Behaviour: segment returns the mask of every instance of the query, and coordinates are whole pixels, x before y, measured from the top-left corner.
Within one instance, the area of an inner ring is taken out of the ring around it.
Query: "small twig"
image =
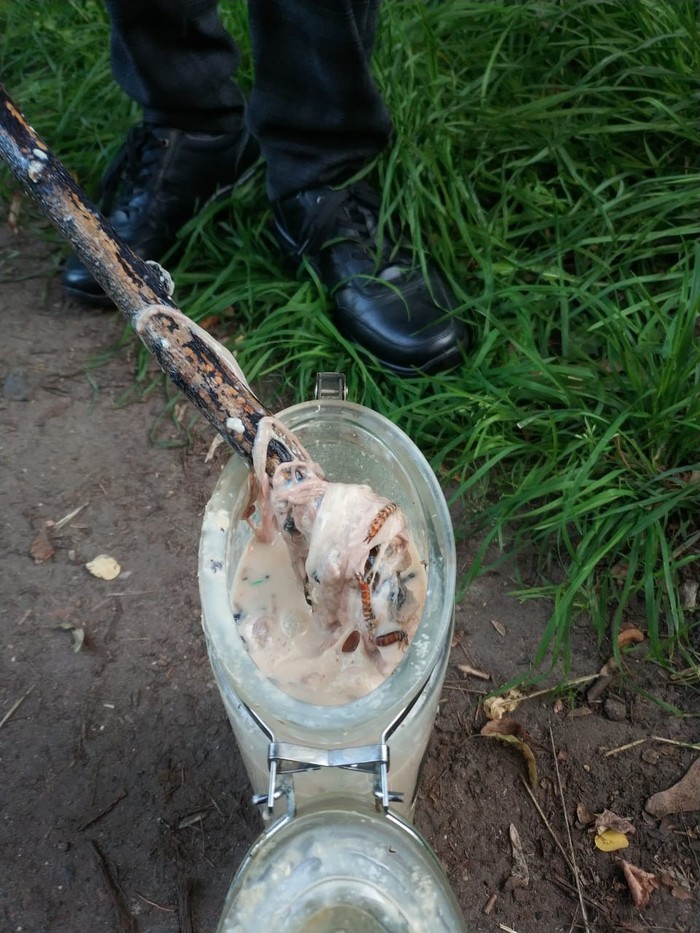
[[[219,814],[223,817],[224,815],[222,811],[214,798],[210,796],[210,801],[211,799],[212,804]]]
[[[563,814],[571,854],[571,858],[574,868],[574,874],[581,910],[582,917],[586,933],[590,933],[579,873],[577,867],[574,847],[566,807],[561,777],[558,765],[556,749],[554,741],[552,729],[550,723],[549,730],[551,744]]]
[[[604,757],[609,757],[638,746],[645,743],[647,740],[646,738],[642,738],[624,745],[614,748],[604,753]]]
[[[558,885],[575,895],[577,894],[576,888],[562,879],[552,875],[551,880]],[[609,910],[599,902],[587,896],[584,896],[585,902],[600,911],[606,914],[609,914]]]
[[[144,896],[140,892],[136,891],[135,893],[137,897],[138,897],[147,904],[163,912],[172,913],[176,913],[176,908],[166,907]]]
[[[119,802],[127,796],[127,791],[123,790],[112,802],[95,816],[78,827],[79,831],[83,831],[94,824],[110,812],[117,806]]]
[[[197,823],[201,823],[208,814],[212,808],[205,808],[204,810],[197,811],[182,818],[177,825],[177,829],[183,829],[191,826]]]
[[[498,925],[500,929],[506,933],[518,933],[514,929],[503,924],[499,923]]]
[[[578,914],[580,905],[577,903],[575,912],[571,922],[570,927],[569,933],[573,933],[574,930],[577,923]]]
[[[521,774],[521,780],[523,784],[544,823],[553,840],[560,851],[565,861],[571,872],[575,875],[576,871],[566,851],[555,834],[553,829],[532,791],[523,776]]]
[[[138,933],[138,929],[136,918],[132,915],[127,906],[125,897],[121,888],[112,875],[105,859],[99,847],[95,841],[91,839],[91,844],[98,862],[101,873],[114,902],[118,914],[120,926],[123,933]]]
[[[180,933],[194,933],[194,928],[192,912],[192,899],[193,883],[192,879],[181,870],[178,870],[178,875],[176,880],[178,907],[178,916]]]
[[[695,743],[687,743],[665,738],[657,736],[651,736],[651,740],[663,743],[673,745],[677,747],[688,748],[693,750],[700,751],[700,744]]]
[[[25,700],[32,692],[36,685],[35,683],[26,692],[26,693],[17,700],[0,721],[0,727],[1,729],[13,715]]]
[[[51,531],[56,532],[60,531],[78,516],[90,503],[84,503],[65,515],[51,526]]]
[[[459,671],[469,676],[472,676],[482,680],[492,680],[491,674],[483,670],[478,669],[468,664],[458,663],[456,666]]]
[[[580,685],[597,679],[600,674],[591,674],[572,679],[561,684],[557,684],[551,687],[542,689],[526,695],[522,697],[522,700],[527,700],[559,690],[563,691],[571,687]]]
[[[601,675],[597,674],[586,675],[561,683],[526,694],[517,697],[517,705],[525,701],[542,696],[557,691],[564,691],[572,687],[581,685],[595,680]],[[509,695],[506,692],[505,696]]]

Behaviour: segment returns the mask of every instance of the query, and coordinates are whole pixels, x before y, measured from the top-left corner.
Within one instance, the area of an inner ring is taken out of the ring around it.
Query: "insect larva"
[[[367,535],[364,539],[364,543],[370,542],[378,533],[388,518],[397,510],[398,506],[396,502],[390,502],[377,513],[370,525]]]
[[[363,618],[366,626],[369,633],[372,634],[375,626],[375,619],[372,608],[371,599],[371,590],[370,586],[365,580],[360,572],[356,572],[355,576],[360,590]]]
[[[404,643],[408,641],[408,637],[405,631],[401,630],[396,630],[389,633],[376,636],[374,640],[377,647],[385,647],[399,642]]]

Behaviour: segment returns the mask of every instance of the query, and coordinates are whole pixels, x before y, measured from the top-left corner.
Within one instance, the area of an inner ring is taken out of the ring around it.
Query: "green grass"
[[[375,58],[375,73],[395,120],[396,141],[372,169],[384,192],[384,216],[412,239],[422,260],[429,254],[441,264],[460,298],[460,314],[474,324],[475,348],[462,370],[439,378],[402,380],[386,373],[336,332],[317,282],[284,266],[269,231],[270,214],[259,177],[225,203],[211,205],[184,230],[185,254],[174,268],[177,301],[196,320],[216,315],[245,371],[256,381],[275,375],[280,394],[309,397],[318,369],[344,369],[352,397],[397,421],[425,452],[465,517],[457,536],[484,536],[479,558],[463,575],[465,586],[498,555],[533,546],[542,556],[541,584],[522,588],[522,598],[550,598],[554,609],[536,664],[567,655],[571,621],[586,612],[598,639],[613,638],[623,623],[642,614],[658,659],[669,660],[680,651],[697,658],[695,614],[682,608],[678,588],[687,575],[698,579],[700,492],[700,357],[697,328],[700,309],[700,132],[697,114],[700,55],[696,3],[691,0],[450,1],[395,0],[385,3]],[[138,112],[109,81],[106,19],[99,3],[45,1],[38,16],[21,4],[9,5],[0,61],[4,81],[36,128],[89,189]],[[245,4],[225,5],[223,14],[236,35],[245,35]],[[247,89],[252,81],[246,40],[240,82]],[[560,583],[546,579],[547,561],[566,568]]]

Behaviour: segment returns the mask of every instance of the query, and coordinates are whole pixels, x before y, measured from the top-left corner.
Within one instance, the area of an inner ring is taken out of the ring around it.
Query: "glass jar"
[[[253,848],[264,862],[273,845],[298,836],[306,846],[304,827],[323,825],[356,838],[355,824],[367,827],[368,838],[378,839],[386,831],[388,850],[407,844],[413,873],[436,869],[446,892],[446,909],[452,917],[451,893],[429,848],[409,823],[413,816],[420,764],[432,731],[452,638],[456,563],[452,526],[445,499],[431,468],[417,447],[396,425],[370,409],[340,399],[322,399],[293,406],[277,415],[297,436],[331,481],[367,484],[403,509],[411,535],[428,569],[428,588],[422,616],[409,648],[395,671],[377,688],[357,700],[341,705],[315,705],[289,696],[258,669],[241,639],[232,609],[232,590],[238,564],[250,539],[251,529],[242,518],[249,499],[248,466],[233,456],[223,471],[205,512],[200,543],[199,574],[204,630],[212,669],[257,801],[265,805],[264,817],[277,819]],[[351,917],[343,927],[340,912],[329,926],[297,927],[318,930],[409,930],[411,926],[383,926],[376,918],[361,928]],[[220,930],[243,930],[245,926],[221,926]],[[240,895],[240,883],[234,879],[233,890]],[[333,830],[327,838],[332,850]],[[357,865],[367,860],[358,854]]]
[[[415,828],[390,812],[384,816],[348,806],[346,800],[325,799],[318,808],[308,808],[304,815],[278,821],[256,841],[230,887],[217,933],[250,933],[254,930],[290,933],[414,933],[429,930],[433,933],[465,933],[463,914],[431,848]]]

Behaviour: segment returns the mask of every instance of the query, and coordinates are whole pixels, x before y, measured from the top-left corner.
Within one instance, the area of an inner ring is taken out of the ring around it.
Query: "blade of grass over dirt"
[[[319,283],[305,271],[286,268],[274,243],[262,172],[232,195],[209,204],[181,233],[179,258],[166,263],[176,279],[178,304],[232,348],[250,378],[263,383],[271,406],[309,397],[317,370],[345,370],[351,398],[397,421],[426,453],[456,508],[458,537],[481,536],[482,545],[461,582],[462,589],[488,566],[527,547],[542,555],[537,583],[519,588],[521,598],[548,598],[554,608],[535,664],[566,658],[572,621],[587,613],[595,638],[612,640],[629,617],[644,625],[659,660],[698,649],[693,610],[685,610],[679,589],[686,578],[698,580],[700,493],[700,250],[700,129],[697,118],[700,47],[695,0],[568,2],[489,0],[385,0],[374,61],[375,73],[395,120],[395,142],[370,171],[383,192],[382,226],[413,241],[421,265],[431,257],[442,266],[458,297],[457,313],[473,324],[475,345],[460,369],[437,377],[396,378],[338,333]],[[108,26],[98,0],[45,0],[38,15],[25,4],[8,4],[0,56],[3,80],[50,145],[91,191],[138,111],[109,80]],[[241,85],[250,88],[252,75],[244,4],[222,5],[222,16],[242,42]],[[141,355],[136,383],[146,389],[153,370]]]

